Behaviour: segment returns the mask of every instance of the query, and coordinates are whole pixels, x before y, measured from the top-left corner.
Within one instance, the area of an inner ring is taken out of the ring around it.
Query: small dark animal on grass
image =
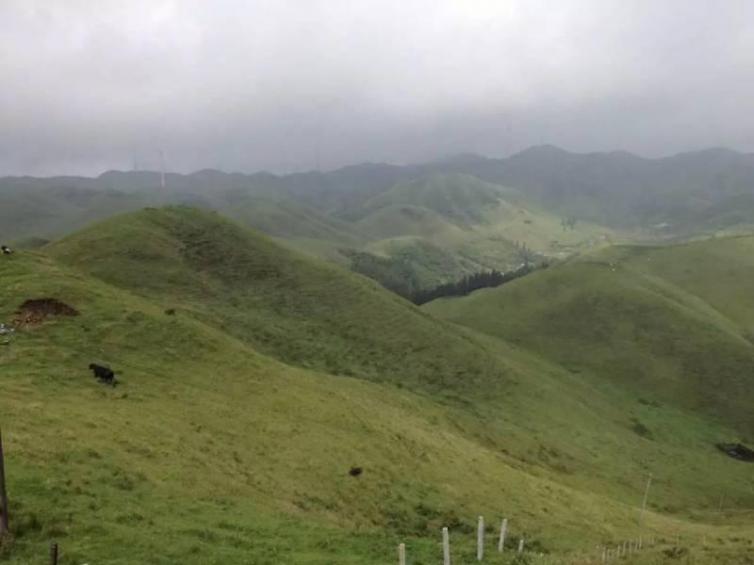
[[[7,246],[5,245],[0,245],[0,251],[2,251],[2,254],[7,255],[9,255],[13,253],[13,250]]]
[[[363,471],[362,467],[352,467],[349,471],[349,475],[353,477],[357,477],[361,475]]]
[[[716,445],[722,452],[726,453],[729,457],[743,461],[750,462],[754,462],[754,450],[751,449],[740,443],[720,443]]]
[[[88,368],[93,371],[95,377],[101,382],[109,384],[115,386],[116,383],[115,378],[115,374],[110,368],[102,366],[97,364],[91,363]]]

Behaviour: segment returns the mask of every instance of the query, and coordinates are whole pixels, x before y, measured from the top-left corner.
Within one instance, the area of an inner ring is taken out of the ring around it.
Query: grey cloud
[[[182,172],[210,166],[230,170],[329,168],[363,160],[409,162],[467,150],[498,156],[544,141],[576,150],[627,149],[651,156],[716,144],[754,150],[754,117],[749,108],[754,90],[754,4],[747,1],[649,0],[496,1],[365,0],[175,1],[163,0],[91,1],[4,0],[0,5],[0,174],[98,173],[107,168],[157,167],[159,148],[165,151],[170,168]]]

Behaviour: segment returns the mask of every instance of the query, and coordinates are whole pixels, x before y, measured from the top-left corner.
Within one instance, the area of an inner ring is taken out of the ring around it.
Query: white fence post
[[[508,521],[506,517],[505,519],[503,519],[501,524],[499,540],[498,547],[498,552],[503,552],[504,550],[505,539],[507,531],[507,525]]]
[[[483,516],[479,516],[478,520],[477,543],[477,560],[482,562],[484,550],[484,520]]]
[[[451,565],[450,555],[449,532],[447,527],[443,527],[442,531],[443,545],[443,565]]]
[[[399,560],[399,565],[406,565],[406,557],[405,544],[401,543],[398,548]]]
[[[645,489],[642,505],[639,517],[639,525],[642,525],[644,515],[646,508],[650,488],[652,480],[652,473],[649,473],[647,483]]]
[[[522,537],[519,542],[518,551],[519,554],[523,553],[524,547],[524,538]]]

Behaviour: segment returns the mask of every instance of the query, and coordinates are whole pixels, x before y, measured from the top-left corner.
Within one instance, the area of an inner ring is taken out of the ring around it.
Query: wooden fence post
[[[9,532],[9,514],[5,475],[4,456],[2,436],[2,432],[0,429],[0,536]]]
[[[58,544],[54,542],[53,542],[50,547],[50,565],[58,565]]]
[[[639,517],[639,525],[642,525],[648,499],[651,483],[653,478],[652,473],[649,473],[648,478],[645,489],[641,510]]]
[[[477,543],[477,560],[482,562],[484,550],[484,520],[483,516],[479,516],[478,520]]]
[[[442,531],[443,547],[443,565],[451,565],[450,555],[449,532],[447,527],[443,527]]]
[[[398,548],[399,560],[399,565],[406,565],[406,559],[405,544],[401,543]]]
[[[498,545],[498,552],[503,552],[504,550],[505,539],[507,531],[507,526],[508,520],[506,518],[502,520]]]

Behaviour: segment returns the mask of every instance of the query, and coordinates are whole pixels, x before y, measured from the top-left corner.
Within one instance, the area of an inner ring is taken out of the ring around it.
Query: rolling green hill
[[[695,411],[705,413],[732,426],[751,442],[754,437],[754,346],[751,339],[754,320],[752,300],[754,265],[754,236],[713,240],[669,247],[618,247],[577,258],[567,263],[504,286],[457,299],[439,300],[427,307],[427,311],[512,342],[544,356],[597,384],[610,383]]]
[[[29,298],[55,298],[78,310],[78,316],[56,316],[20,328],[7,345],[0,346],[0,415],[5,441],[14,537],[0,552],[13,565],[40,560],[50,539],[61,542],[65,563],[382,563],[393,560],[397,542],[406,541],[414,563],[437,561],[439,527],[450,525],[456,562],[472,561],[475,516],[483,513],[492,525],[504,515],[511,519],[513,545],[522,533],[533,550],[548,552],[554,562],[585,562],[596,555],[595,545],[653,534],[659,541],[639,562],[662,562],[676,544],[699,563],[736,563],[752,549],[751,509],[754,505],[750,466],[721,454],[711,445],[730,438],[733,425],[675,405],[651,401],[618,385],[600,386],[520,347],[437,320],[363,278],[290,251],[215,214],[184,208],[168,208],[121,216],[74,234],[41,250],[20,253],[0,260],[0,320],[11,321],[20,305]],[[96,383],[85,367],[91,362],[111,364],[121,376],[115,389]],[[656,477],[643,530],[635,522],[647,471]],[[348,476],[352,465],[364,468],[359,478]],[[720,493],[726,494],[725,512],[717,511]],[[492,554],[489,563],[510,562]],[[652,433],[637,433],[637,421]]]
[[[165,304],[165,308],[178,305],[186,309],[189,314],[287,362],[340,374],[355,375],[367,378],[390,377],[408,386],[416,376],[416,386],[469,387],[469,381],[481,379],[504,380],[481,346],[443,330],[447,325],[430,317],[362,277],[348,276],[340,269],[289,251],[261,235],[244,230],[214,213],[181,207],[146,211],[113,219],[64,238],[46,249],[54,257],[111,284]]]
[[[373,238],[364,249],[369,253],[391,260],[399,266],[414,287],[424,288],[455,280],[472,273],[490,269],[507,270],[522,262],[518,252],[519,246],[525,246],[543,257],[565,257],[574,252],[606,244],[612,234],[611,230],[577,221],[572,227],[563,226],[562,218],[530,206],[522,195],[513,190],[483,181],[470,175],[452,174],[444,175],[436,174],[413,181],[400,183],[366,202],[355,225],[356,230]]]

